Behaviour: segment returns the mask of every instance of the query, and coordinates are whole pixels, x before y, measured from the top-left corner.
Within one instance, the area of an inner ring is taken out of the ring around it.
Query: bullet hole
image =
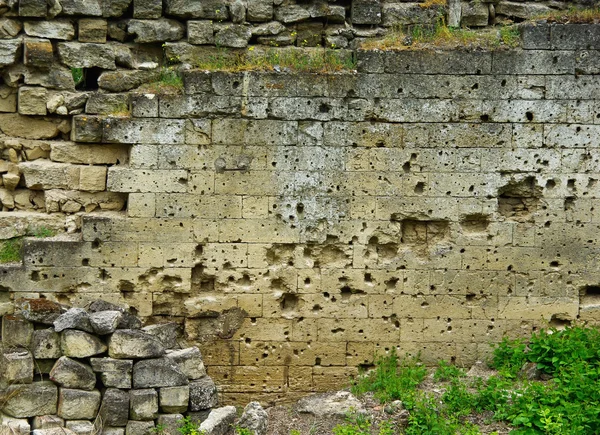
[[[531,122],[534,118],[534,114],[532,112],[528,111],[526,113],[526,119]]]

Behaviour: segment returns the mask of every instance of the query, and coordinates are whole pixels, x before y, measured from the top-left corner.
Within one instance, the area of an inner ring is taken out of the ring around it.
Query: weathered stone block
[[[16,419],[0,413],[0,432],[12,435],[26,435],[30,434],[31,427],[27,419]]]
[[[133,10],[133,14],[134,18],[147,19],[153,19],[160,18],[162,14],[162,0],[133,0],[134,9]]]
[[[200,21],[189,20],[187,23],[187,30],[188,42],[191,44],[201,45],[210,44],[214,44],[214,33],[213,22],[208,20]]]
[[[274,10],[273,0],[249,0],[247,4],[247,12],[246,17],[248,21],[253,22],[264,22],[269,21],[273,18],[273,14]]]
[[[20,348],[29,348],[32,341],[34,329],[33,324],[22,318],[11,315],[6,315],[2,317],[2,337],[4,348],[11,348],[15,347]]]
[[[56,359],[62,356],[60,345],[60,334],[56,333],[52,328],[39,330],[34,331],[32,340],[31,349],[34,358],[39,359]]]
[[[103,118],[101,117],[83,115],[73,116],[71,135],[72,140],[76,142],[101,142],[103,134]]]
[[[120,192],[144,192],[148,193],[169,192],[187,192],[187,171],[177,170],[160,170],[150,171],[113,167],[108,170],[108,178],[107,187],[109,191]]]
[[[158,95],[154,94],[135,94],[131,96],[132,116],[137,117],[145,117],[154,118],[158,117]]]
[[[46,115],[47,111],[46,104],[47,92],[45,88],[39,87],[30,87],[24,86],[19,88],[18,97],[19,113],[23,115]]]
[[[47,1],[43,0],[19,0],[19,15],[25,17],[46,17],[47,9]]]
[[[106,426],[126,426],[129,414],[129,393],[115,388],[108,388],[104,393],[99,413],[100,417]]]
[[[112,387],[124,389],[131,388],[131,380],[133,365],[133,361],[129,360],[106,358],[91,358],[90,362],[93,370],[100,373],[102,383],[107,387]]]
[[[80,19],[78,22],[78,38],[79,42],[94,43],[105,43],[107,35],[107,21],[103,19]]]
[[[63,418],[69,420],[87,419],[92,420],[96,417],[101,401],[101,395],[99,390],[86,391],[73,389],[61,388],[59,389],[58,404],[58,415]]]
[[[33,418],[32,427],[34,429],[46,429],[60,427],[65,427],[65,420],[57,415],[46,415],[44,416],[37,416]]]
[[[181,334],[180,329],[180,325],[174,322],[167,323],[153,325],[150,325],[142,328],[142,331],[153,336],[157,338],[166,349],[175,349],[179,347],[177,342]]]
[[[184,143],[185,137],[185,120],[165,120],[125,119],[109,118],[104,120],[104,141],[110,143],[145,143],[152,144],[156,143],[165,144],[169,144]]]
[[[8,40],[0,40],[0,66],[5,66],[15,64],[21,53],[22,41],[19,39],[12,39]]]
[[[62,14],[67,15],[95,16],[102,16],[102,11],[101,0],[61,0]]]
[[[266,435],[268,424],[268,415],[267,413],[258,402],[252,401],[244,409],[243,413],[238,423],[240,427],[246,428],[251,431],[256,435]],[[362,405],[357,400],[355,406],[347,411],[348,412],[357,411],[357,405]]]
[[[91,333],[93,332],[87,311],[81,308],[71,308],[54,321],[54,327],[56,332],[60,332],[66,329],[75,329]],[[62,164],[61,167],[65,167]]]
[[[24,23],[24,28],[25,32],[28,36],[40,38],[46,38],[60,40],[72,40],[75,36],[75,29],[73,24],[71,21],[63,20],[53,20],[51,21],[43,20],[41,21],[28,21]]]
[[[16,312],[29,321],[40,323],[47,325],[53,325],[53,322],[62,314],[66,311],[66,308],[59,304],[46,299],[20,299],[15,302]]]
[[[193,347],[185,349],[168,351],[166,356],[176,362],[180,369],[187,375],[190,380],[202,378],[206,373],[202,359],[201,353],[197,347]]]
[[[152,358],[161,356],[166,352],[161,343],[153,336],[138,330],[118,330],[110,337],[108,346],[109,355],[114,358]]]
[[[108,347],[97,337],[84,331],[72,330],[66,330],[61,333],[61,349],[64,356],[76,358],[85,358],[105,352]]]
[[[127,425],[125,429],[125,435],[145,435],[149,433],[152,433],[155,426],[153,421],[128,421]]]
[[[199,427],[199,430],[212,435],[223,435],[227,434],[236,417],[236,408],[233,406],[226,406],[219,408],[213,409],[210,413],[207,419],[202,422]]]
[[[159,388],[160,404],[161,412],[172,413],[184,412],[187,411],[189,399],[189,386],[185,385],[186,386],[166,387]]]
[[[182,414],[160,414],[157,420],[157,424],[165,428],[166,433],[172,435],[176,435],[178,431],[177,430],[180,425],[180,421],[184,418]]]
[[[169,358],[158,358],[139,361],[133,365],[133,384],[134,388],[147,388],[171,386],[180,386],[188,384],[188,377],[179,369],[178,365]]]
[[[190,411],[199,411],[209,409],[215,407],[218,403],[218,396],[216,386],[212,379],[209,376],[190,382],[189,386],[190,388]]]
[[[121,311],[111,310],[109,311],[102,311],[90,314],[90,321],[95,333],[99,335],[105,335],[113,333],[117,328],[122,317]],[[106,171],[102,171],[101,174],[95,176],[95,178],[105,180],[106,176]],[[97,188],[100,184],[100,181],[94,183]],[[82,169],[81,179],[83,179],[83,171]],[[101,184],[105,185],[105,181]],[[104,188],[97,190],[103,190]]]
[[[22,28],[23,27],[20,21],[8,18],[0,18],[0,38],[4,39],[8,39],[13,38],[18,35]]]
[[[110,45],[90,43],[68,42],[58,43],[58,52],[61,62],[70,67],[75,68],[90,68],[95,67],[112,70],[116,69],[115,58],[116,58],[114,50]]]
[[[53,63],[53,59],[54,55],[53,48],[51,41],[47,39],[24,38],[24,64],[27,65],[37,67],[46,67]]]
[[[50,379],[57,383],[62,387],[86,390],[91,390],[95,387],[96,381],[96,377],[90,366],[81,363],[64,356],[62,356],[57,361],[50,372]]]
[[[216,45],[224,47],[239,48],[243,48],[247,46],[252,34],[251,30],[248,26],[237,24],[232,24],[219,29],[215,34],[214,41]]]
[[[155,419],[158,413],[159,402],[158,401],[158,394],[155,389],[133,389],[129,391],[130,397],[130,407],[129,414],[131,419],[138,420],[151,420]]]
[[[0,112],[17,112],[17,90],[13,88],[6,86],[0,86]]]
[[[229,18],[227,4],[221,0],[164,0],[165,14],[183,18],[201,18],[219,20],[225,20]]]
[[[5,352],[1,355],[0,364],[0,384],[4,384],[4,386],[16,383],[22,383],[24,384],[33,382],[33,358],[31,353],[27,351]]]
[[[381,23],[382,17],[381,2],[378,0],[353,0],[351,7],[351,20],[353,24],[377,24]]]
[[[488,25],[489,14],[488,9],[488,3],[481,3],[461,2],[462,14],[462,19],[460,24],[464,26],[483,27]]]
[[[57,387],[51,382],[45,381],[43,382],[35,382],[31,384],[19,384],[10,385],[6,390],[6,395],[7,399],[4,403],[3,412],[13,417],[22,418],[44,415],[56,414],[57,410]]]
[[[147,43],[171,41],[176,41],[182,39],[185,33],[185,26],[176,20],[162,18],[158,20],[130,20],[128,27],[128,34],[136,36],[135,42],[140,43]]]
[[[107,168],[100,166],[89,166],[80,168],[79,190],[94,192],[100,192],[105,190],[106,184]],[[108,332],[101,334],[98,331],[102,326],[97,323],[102,320],[97,316],[96,320],[92,320],[90,315],[90,320],[95,331],[97,333],[101,335],[112,332],[109,325],[105,324],[108,329],[103,329]],[[113,313],[113,320],[116,320],[115,329],[119,319],[117,315]],[[96,326],[94,326],[94,321],[96,322]]]
[[[78,435],[92,435],[95,431],[93,423],[91,421],[83,420],[72,420],[66,422],[66,427],[74,432]]]

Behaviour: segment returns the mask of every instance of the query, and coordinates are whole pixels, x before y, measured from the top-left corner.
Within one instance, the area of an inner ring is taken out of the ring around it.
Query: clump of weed
[[[401,362],[395,352],[388,356],[379,358],[376,364],[376,368],[370,372],[364,373],[356,380],[352,388],[352,392],[359,395],[368,392],[374,392],[374,397],[383,402],[387,402],[395,400],[400,400],[404,403],[408,403],[414,400],[415,391],[417,386],[423,381],[427,373],[427,369],[415,358],[406,357]]]
[[[22,257],[21,251],[22,247],[22,238],[14,238],[0,241],[0,264],[10,263],[17,262],[21,261]]]
[[[573,23],[586,24],[600,23],[600,7],[592,8],[580,8],[572,7],[568,9],[560,11],[553,11],[536,16],[533,20],[545,20],[550,23],[558,23],[562,24]]]
[[[448,381],[465,377],[466,375],[465,371],[448,362],[444,360],[438,362],[438,366],[433,376],[435,381]]]
[[[251,48],[245,52],[234,52],[221,49],[208,53],[195,61],[195,67],[205,70],[238,71],[264,71],[320,73],[330,73],[355,69],[355,60],[350,52],[323,48],[303,49],[289,48],[283,49],[277,48],[257,49]]]
[[[173,66],[169,66],[167,67],[162,67],[156,81],[144,84],[140,87],[140,91],[143,92],[158,94],[182,94],[184,86],[183,79],[180,72]]]
[[[34,229],[33,230],[33,236],[37,238],[46,238],[53,237],[56,235],[56,231],[52,229],[42,226]]]

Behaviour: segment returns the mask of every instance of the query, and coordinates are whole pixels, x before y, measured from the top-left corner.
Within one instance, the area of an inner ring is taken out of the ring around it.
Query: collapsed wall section
[[[3,238],[27,234],[31,225],[72,230],[53,239],[29,238],[24,241],[22,263],[0,266],[0,299],[3,315],[13,311],[13,298],[36,297],[78,306],[98,298],[129,306],[150,323],[166,318],[181,323],[188,339],[200,347],[208,372],[221,390],[224,402],[272,401],[341,386],[362,366],[369,367],[376,352],[420,353],[426,364],[443,358],[466,366],[489,355],[489,343],[505,336],[527,335],[538,328],[581,320],[594,324],[600,316],[597,260],[599,125],[598,85],[599,25],[540,25],[523,28],[523,51],[356,51],[357,70],[333,74],[183,71],[183,94],[96,92],[86,94],[87,104],[65,109],[68,115],[22,113],[42,87],[16,82],[20,112],[0,115],[3,137],[3,194],[11,193],[15,207],[3,206]],[[26,196],[27,212],[19,211],[17,195]],[[65,102],[70,93],[57,90]]]

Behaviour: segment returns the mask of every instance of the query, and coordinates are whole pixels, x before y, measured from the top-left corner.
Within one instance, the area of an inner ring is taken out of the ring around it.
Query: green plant
[[[392,353],[388,356],[379,358],[376,363],[376,368],[372,371],[363,374],[357,379],[352,387],[352,392],[359,395],[371,391],[380,402],[386,402],[394,400],[400,400],[405,404],[410,403],[413,399],[416,387],[421,383],[427,374],[427,370],[423,365],[418,362],[418,358],[414,358],[406,357],[400,362],[396,353]]]
[[[500,29],[500,41],[504,44],[509,47],[517,47],[521,41],[519,28],[515,26],[502,26]]]
[[[527,347],[523,340],[518,339],[512,340],[506,337],[503,337],[502,341],[496,346],[490,366],[509,375],[514,376],[522,368],[523,364],[528,360],[525,352]]]
[[[198,429],[198,424],[192,421],[189,416],[178,421],[179,425],[177,429],[181,435],[203,435],[204,431],[200,432]]]
[[[21,251],[22,245],[22,238],[12,238],[4,241],[0,241],[0,264],[6,263],[17,262],[21,261],[22,257]]]
[[[439,382],[440,381],[449,381],[467,376],[464,370],[444,360],[438,362],[438,367],[434,373],[434,380]]]
[[[255,435],[254,431],[250,430],[250,429],[239,426],[235,426],[235,434],[238,435]]]
[[[56,235],[56,231],[52,229],[42,226],[34,229],[33,232],[34,237],[41,238],[45,238],[52,237]]]
[[[83,68],[71,68],[71,72],[74,82],[75,86],[77,86],[83,83],[85,79],[84,71]]]
[[[166,433],[166,426],[162,424],[156,424],[155,427],[154,427],[150,430],[151,434],[156,435],[165,435]]]
[[[291,429],[289,433],[289,435],[301,435],[301,432],[299,430],[295,429]]]

